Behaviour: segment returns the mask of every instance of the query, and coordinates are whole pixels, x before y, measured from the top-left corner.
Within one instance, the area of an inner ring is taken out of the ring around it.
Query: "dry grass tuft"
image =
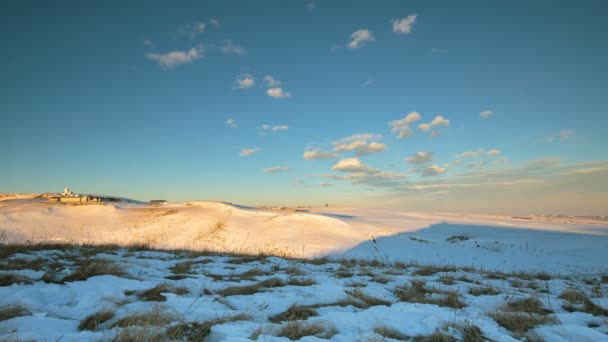
[[[341,278],[349,278],[353,276],[354,276],[354,272],[350,269],[346,267],[343,266],[335,272],[336,277]]]
[[[173,322],[177,320],[176,316],[170,313],[162,312],[158,308],[146,313],[138,313],[127,316],[122,318],[113,324],[112,327],[124,327],[122,328],[133,326],[152,326],[161,327]]]
[[[397,287],[395,290],[395,294],[401,302],[407,302],[427,304],[434,304],[440,306],[455,308],[464,308],[466,305],[461,299],[460,295],[454,291],[444,291],[426,287],[424,282],[417,280],[411,280],[411,286],[407,287]],[[438,298],[431,295],[440,295]]]
[[[290,277],[287,282],[287,285],[296,286],[311,286],[317,284],[317,283],[313,278],[303,277]]]
[[[410,337],[406,335],[395,329],[385,326],[381,326],[374,329],[375,333],[382,336],[382,337],[401,341],[407,341],[411,338]]]
[[[456,339],[441,332],[438,331],[428,336],[419,336],[414,338],[414,342],[456,342]]]
[[[322,339],[329,339],[337,333],[336,329],[332,326],[328,326],[320,323],[307,323],[299,321],[293,321],[295,322],[290,322],[283,326],[281,328],[278,333],[278,337],[285,337],[293,341],[299,340],[306,336],[315,336]]]
[[[61,283],[76,281],[82,281],[94,276],[105,275],[112,275],[120,277],[124,277],[126,273],[123,269],[110,260],[82,260],[74,272],[67,276],[62,279]]]
[[[167,339],[161,334],[154,330],[149,328],[136,327],[132,327],[127,329],[121,329],[116,336],[112,341],[119,342],[163,342]]]
[[[338,302],[338,305],[342,306],[341,303],[348,305],[352,305],[359,308],[364,308],[364,309],[375,306],[391,306],[392,302],[375,297],[368,295],[364,293],[359,289],[355,289],[346,292],[349,297],[345,300]]]
[[[223,324],[228,322],[247,321],[251,320],[250,316],[241,313],[240,315],[228,316],[218,318],[208,321],[202,323],[198,322],[184,323],[172,326],[167,329],[165,335],[166,339],[173,340],[202,341],[209,335],[213,326]]]
[[[419,276],[429,276],[433,275],[437,273],[450,272],[454,272],[457,270],[456,267],[450,266],[422,266],[417,269],[413,274]]]
[[[468,293],[474,296],[487,295],[496,295],[500,294],[500,292],[494,288],[490,286],[485,286],[487,287],[484,287],[470,288]]]
[[[456,283],[454,278],[451,276],[441,276],[439,279],[439,281],[443,283],[445,285],[453,285]]]
[[[88,316],[80,322],[79,326],[79,330],[89,330],[93,331],[97,329],[98,326],[107,321],[111,319],[115,316],[114,312],[106,310],[103,310]]]
[[[266,276],[270,275],[270,273],[257,268],[254,268],[247,271],[240,275],[241,278],[243,279],[252,280],[260,276]]]
[[[170,269],[171,272],[175,274],[186,274],[190,273],[191,269],[191,267],[196,263],[192,261],[183,261],[185,262],[180,262],[176,264],[172,267]]]
[[[529,330],[540,325],[545,324],[551,322],[549,318],[545,316],[531,315],[520,313],[497,312],[490,316],[502,327],[515,333],[520,334],[524,333]]]
[[[463,342],[484,342],[489,340],[483,335],[483,334],[481,330],[478,326],[472,325],[468,325],[463,328]]]
[[[297,267],[293,266],[290,266],[284,270],[285,273],[292,276],[301,276],[306,274],[302,271],[302,270]]]
[[[509,302],[502,310],[513,312],[522,312],[530,314],[545,315],[553,312],[545,308],[541,301],[535,297],[528,297],[528,298],[516,301]]]
[[[13,285],[14,284],[32,284],[32,281],[28,278],[21,276],[13,274],[1,274],[0,277],[0,287],[9,286]]]
[[[172,293],[178,295],[184,295],[189,293],[188,289],[183,287],[175,287],[168,284],[162,283],[150,289],[144,291],[137,295],[139,299],[145,301],[166,301],[166,297],[161,294],[163,293]]]
[[[11,305],[9,306],[0,307],[0,321],[8,320],[16,317],[27,316],[31,314],[31,312],[27,309],[23,307]]]
[[[265,288],[270,288],[281,287],[287,285],[281,279],[277,278],[271,278],[255,284],[251,285],[229,287],[222,290],[218,292],[222,296],[245,295],[250,295],[259,292]]]
[[[308,318],[318,316],[318,314],[315,309],[310,307],[294,305],[290,307],[285,312],[278,314],[269,318],[270,321],[274,323],[279,323],[285,321],[307,320]]]
[[[571,289],[570,289],[561,293],[558,298],[565,300],[571,303],[580,304],[584,303],[588,298],[587,297],[583,292]]]

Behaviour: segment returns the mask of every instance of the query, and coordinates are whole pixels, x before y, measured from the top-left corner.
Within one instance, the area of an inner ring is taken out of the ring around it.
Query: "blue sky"
[[[131,2],[19,2],[4,3],[0,16],[3,61],[0,65],[1,159],[0,192],[58,191],[68,186],[79,192],[104,193],[147,199],[191,200],[196,199],[222,200],[246,204],[317,205],[326,203],[407,209],[499,213],[548,213],[607,214],[606,91],[608,87],[606,1],[550,1],[516,2],[492,1],[443,2],[413,1],[301,1]]]

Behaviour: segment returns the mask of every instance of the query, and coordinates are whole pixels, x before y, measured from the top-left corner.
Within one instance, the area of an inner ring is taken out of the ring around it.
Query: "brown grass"
[[[271,274],[271,273],[262,270],[257,268],[253,268],[239,275],[243,279],[252,280],[260,276],[267,276]]]
[[[374,333],[381,335],[382,337],[401,341],[407,341],[411,338],[410,337],[406,335],[395,329],[385,326],[381,326],[374,329]]]
[[[65,277],[61,280],[61,283],[76,281],[82,281],[94,276],[105,275],[112,275],[120,277],[124,277],[126,273],[123,269],[110,260],[82,260],[79,264],[77,268],[69,275]]]
[[[308,318],[318,316],[318,314],[315,309],[310,307],[294,305],[290,307],[286,311],[279,314],[273,316],[268,319],[274,323],[279,323],[285,321],[307,320]]]
[[[545,315],[553,312],[545,308],[542,303],[538,298],[534,297],[528,297],[528,298],[516,301],[509,302],[506,306],[502,307],[504,311],[515,312],[522,312],[530,314]]]
[[[468,325],[463,328],[463,342],[484,342],[489,340],[483,335],[483,334],[481,330],[478,326],[472,325]]]
[[[281,287],[287,285],[281,279],[277,278],[271,278],[255,284],[251,285],[229,287],[219,291],[218,293],[223,296],[244,295],[249,295],[260,292],[263,288],[270,288]]]
[[[27,316],[31,314],[31,312],[27,309],[23,307],[11,305],[9,306],[0,307],[0,321],[8,320],[16,317]]]
[[[422,266],[417,269],[413,274],[419,276],[429,276],[433,275],[437,273],[448,272],[452,272],[456,271],[456,268],[452,266]]]
[[[89,330],[93,331],[97,329],[98,326],[107,321],[111,319],[115,316],[114,312],[106,310],[103,310],[88,316],[80,322],[79,326],[79,330]]]
[[[13,258],[11,259],[7,259],[0,263],[0,270],[21,270],[28,269],[38,271],[42,270],[47,262],[47,260],[42,258],[38,258],[30,260],[28,259]]]
[[[197,322],[183,323],[169,327],[166,331],[166,339],[173,340],[202,341],[209,335],[213,326],[223,324],[228,322],[245,321],[251,320],[251,317],[245,314],[238,314],[240,315],[226,316],[203,322]]]
[[[0,287],[9,286],[10,286],[14,284],[32,284],[32,281],[28,278],[21,276],[13,274],[0,274]]]
[[[281,328],[278,333],[278,337],[285,337],[293,341],[299,340],[306,336],[315,336],[324,339],[329,339],[338,332],[334,328],[330,326],[326,326],[320,323],[315,323],[315,324],[298,321],[293,321],[295,322],[290,322],[283,326]]]
[[[350,269],[346,267],[343,266],[335,272],[336,277],[341,278],[349,278],[353,276],[354,276],[354,272]]]
[[[588,298],[587,297],[583,292],[571,289],[570,289],[561,293],[558,298],[565,300],[571,303],[580,304],[584,303]]]
[[[122,318],[113,324],[112,327],[119,327],[142,326],[155,326],[159,327],[164,326],[177,320],[176,316],[165,312],[161,312],[160,309],[155,309],[151,311],[146,313],[138,313],[127,316]]]
[[[395,294],[401,302],[407,302],[427,304],[434,304],[440,306],[455,308],[464,308],[466,305],[461,299],[459,294],[454,291],[444,291],[426,287],[424,282],[417,280],[411,280],[411,286],[401,287],[397,287],[395,290]],[[439,298],[431,296],[433,294],[440,294]]]
[[[175,274],[186,274],[190,273],[191,269],[191,267],[196,263],[192,261],[183,261],[185,262],[180,262],[176,264],[172,267],[170,269],[171,272]]]
[[[524,333],[529,330],[540,325],[545,324],[551,322],[551,321],[547,316],[531,315],[520,313],[498,312],[491,315],[492,318],[502,327],[515,333],[520,334]]]
[[[359,308],[367,308],[375,306],[391,306],[392,302],[368,295],[359,289],[355,289],[350,291],[345,291],[349,297],[344,303],[348,303],[348,305],[352,305]]]
[[[296,286],[311,286],[317,284],[317,283],[314,279],[306,277],[290,277],[287,282],[287,285]]]
[[[113,340],[111,341],[116,342],[163,342],[167,339],[161,334],[156,331],[149,328],[135,327],[125,329],[121,329]]]
[[[484,287],[470,288],[468,293],[474,296],[487,295],[497,295],[501,293],[494,288],[490,286],[485,286],[487,287]]]
[[[188,289],[183,287],[175,287],[168,284],[163,283],[144,291],[137,295],[139,299],[145,301],[166,301],[166,297],[161,294],[163,293],[172,293],[178,295],[184,295],[189,293]]]
[[[456,339],[441,332],[438,331],[428,336],[418,336],[414,338],[414,342],[456,342]]]

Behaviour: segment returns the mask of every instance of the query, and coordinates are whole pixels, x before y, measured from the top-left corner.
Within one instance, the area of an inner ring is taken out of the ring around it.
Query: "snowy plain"
[[[302,208],[298,210],[266,210],[213,202],[194,202],[155,206],[132,204],[93,206],[68,206],[35,201],[0,201],[1,279],[7,280],[0,287],[0,340],[109,341],[143,336],[145,340],[196,340],[203,337],[209,341],[287,341],[301,336],[303,341],[326,339],[334,341],[423,341],[434,334],[460,341],[490,340],[495,341],[608,341],[608,226],[597,222],[556,222],[551,220],[439,213],[421,213],[349,208]],[[82,247],[56,247],[8,252],[10,243],[67,243]],[[522,317],[535,324],[524,330],[498,323],[502,314]],[[88,316],[106,312],[106,319],[90,329],[81,326]],[[288,335],[291,330],[310,335]],[[478,334],[471,334],[471,327],[479,327]],[[90,247],[96,244],[112,244],[116,246]],[[517,307],[523,301],[531,305]]]

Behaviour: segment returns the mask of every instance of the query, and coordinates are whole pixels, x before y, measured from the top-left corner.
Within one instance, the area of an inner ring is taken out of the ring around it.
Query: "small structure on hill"
[[[155,205],[166,205],[168,202],[165,200],[150,200],[149,203]]]
[[[122,201],[118,198],[105,196],[95,195],[82,195],[74,193],[68,188],[65,188],[63,192],[57,196],[52,196],[48,198],[48,202],[55,202],[69,204],[101,204],[105,202],[118,202]]]

